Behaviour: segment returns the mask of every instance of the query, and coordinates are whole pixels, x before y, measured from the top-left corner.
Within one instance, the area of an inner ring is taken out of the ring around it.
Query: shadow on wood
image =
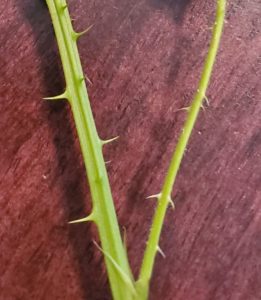
[[[66,219],[64,220],[65,224],[69,221],[83,217],[87,214],[85,202],[86,202],[87,196],[82,189],[80,182],[86,182],[84,167],[81,160],[81,156],[75,142],[76,138],[70,117],[70,110],[68,104],[64,101],[48,102],[41,100],[42,114],[43,114],[53,134],[53,143],[56,149],[57,170],[54,171],[60,179],[59,183],[63,192],[63,205]],[[60,58],[58,54],[55,37],[48,10],[45,1],[16,1],[17,6],[27,22],[29,22],[35,38],[36,48],[40,61],[40,67],[45,89],[45,96],[51,96],[59,94],[65,89],[65,85],[61,67]],[[101,285],[94,274],[101,271],[91,260],[94,255],[93,251],[98,251],[92,244],[93,235],[90,231],[90,224],[85,223],[76,225],[68,225],[68,235],[74,254],[74,259],[82,290],[83,299],[89,299],[98,294],[109,294],[107,286],[103,284],[101,289]]]

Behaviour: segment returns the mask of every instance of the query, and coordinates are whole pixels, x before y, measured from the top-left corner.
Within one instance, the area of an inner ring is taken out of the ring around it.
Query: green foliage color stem
[[[107,271],[113,296],[115,300],[130,299],[134,289],[132,281],[132,277],[128,261],[126,251],[123,245],[114,206],[109,182],[102,152],[102,148],[108,141],[103,141],[98,136],[90,104],[80,60],[77,45],[77,41],[81,34],[74,31],[69,14],[66,1],[60,0],[47,0],[48,7],[50,12],[57,40],[65,77],[66,85],[66,89],[63,94],[55,97],[45,98],[52,100],[68,99],[72,110],[79,138],[91,192],[93,207],[91,214],[87,217],[78,221],[93,221],[97,225],[99,234],[101,241],[101,247],[104,254]]]
[[[156,255],[159,250],[159,240],[167,208],[171,202],[171,192],[187,145],[203,102],[206,97],[206,93],[220,42],[225,16],[226,0],[217,0],[217,10],[212,39],[197,92],[188,111],[188,116],[172,158],[163,186],[161,193],[154,196],[159,200],[154,217],[138,280],[135,282],[130,268],[126,251],[121,236],[113,202],[112,195],[104,160],[102,150],[103,146],[115,139],[104,141],[98,136],[88,96],[83,72],[78,52],[77,41],[80,36],[86,32],[78,33],[74,31],[70,17],[66,0],[46,0],[52,20],[56,36],[64,72],[66,84],[65,92],[59,96],[44,98],[50,100],[67,99],[70,104],[74,118],[82,151],[92,198],[92,212],[85,218],[70,223],[77,223],[87,221],[92,221],[97,225],[102,247],[96,246],[104,253],[105,263],[114,300],[144,300],[148,299],[149,283],[151,278]]]
[[[138,282],[142,287],[142,292],[148,290],[149,281],[151,277],[156,254],[160,248],[159,245],[160,234],[162,229],[165,216],[168,205],[172,203],[171,194],[176,177],[190,137],[204,100],[207,100],[206,94],[214,64],[219,46],[222,33],[225,16],[226,0],[218,0],[217,5],[216,20],[213,29],[213,33],[208,54],[206,58],[199,86],[191,105],[187,110],[187,118],[175,150],[173,154],[169,168],[164,182],[162,191],[154,197],[158,200],[158,205],[154,217],[142,265]]]

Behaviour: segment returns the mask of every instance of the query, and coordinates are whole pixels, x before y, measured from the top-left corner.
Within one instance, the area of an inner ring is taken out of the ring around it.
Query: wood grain
[[[51,104],[42,100],[44,96],[54,95],[64,90],[64,81],[51,23],[44,1],[16,0],[2,0],[0,4],[0,184],[0,264],[2,272],[0,278],[0,300],[84,300],[110,300],[108,285],[101,255],[92,242],[97,236],[94,226],[85,224],[72,226],[67,225],[68,220],[85,216],[90,209],[90,202],[83,164],[69,107],[66,103]],[[210,105],[201,114],[184,159],[173,194],[176,206],[176,212],[169,210],[161,239],[161,246],[167,258],[158,257],[151,286],[151,300],[261,300],[261,185],[261,104],[260,100],[261,28],[260,0],[235,0],[229,4],[225,32],[208,95]],[[83,29],[93,23],[93,29],[81,40],[79,45],[85,72],[93,83],[89,89],[93,109],[100,134],[103,138],[120,135],[120,140],[105,150],[106,159],[111,160],[108,170],[121,226],[126,228],[131,263],[137,275],[155,204],[144,199],[148,195],[159,191],[184,118],[184,113],[177,110],[189,104],[195,90],[207,49],[214,16],[214,1],[175,0],[110,0],[70,1],[70,6],[76,28]]]

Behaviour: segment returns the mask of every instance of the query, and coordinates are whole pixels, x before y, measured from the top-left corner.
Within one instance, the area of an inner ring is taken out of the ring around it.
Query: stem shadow
[[[184,15],[188,6],[191,2],[193,0],[150,0],[151,4],[155,7],[159,9],[165,9],[165,7],[167,8],[168,12],[170,12],[172,14],[173,20],[177,23],[182,23]]]

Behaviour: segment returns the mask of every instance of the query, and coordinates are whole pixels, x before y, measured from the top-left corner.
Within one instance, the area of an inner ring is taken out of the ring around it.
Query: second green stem
[[[172,157],[171,161],[163,186],[161,193],[154,196],[157,198],[158,202],[151,229],[141,268],[137,286],[138,290],[141,289],[145,300],[148,295],[149,282],[151,278],[156,255],[159,250],[159,241],[167,208],[172,203],[171,194],[182,159],[186,150],[187,145],[204,100],[207,100],[206,93],[217,54],[220,43],[225,18],[226,0],[218,0],[217,5],[216,18],[213,30],[213,33],[208,54],[204,66],[199,86],[191,105],[188,109],[188,115],[177,145]]]

